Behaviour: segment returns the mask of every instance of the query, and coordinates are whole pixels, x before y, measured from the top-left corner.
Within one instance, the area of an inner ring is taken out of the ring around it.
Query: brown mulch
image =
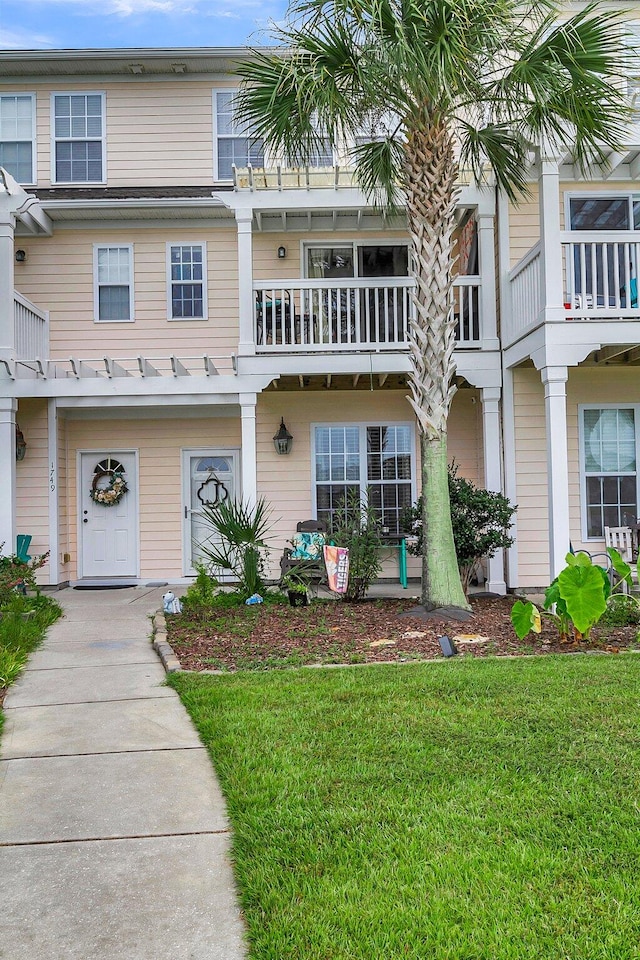
[[[292,608],[282,603],[199,612],[187,611],[180,615],[167,617],[169,641],[184,669],[234,671],[240,669],[266,669],[307,664],[398,662],[434,659],[442,656],[438,638],[445,635],[454,641],[460,654],[477,657],[492,655],[521,655],[596,651],[613,653],[637,645],[638,626],[594,628],[589,642],[561,643],[552,624],[544,618],[542,634],[519,641],[509,620],[514,597],[472,598],[473,616],[464,622],[447,619],[426,619],[405,613],[416,606],[416,600],[375,600],[352,604],[335,601],[316,601],[307,607]]]

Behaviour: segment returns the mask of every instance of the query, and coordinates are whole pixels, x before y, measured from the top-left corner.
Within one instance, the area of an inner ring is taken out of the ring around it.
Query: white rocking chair
[[[607,548],[613,548],[618,551],[623,560],[631,566],[631,574],[633,582],[637,587],[637,571],[634,563],[634,559],[633,555],[634,551],[633,534],[629,527],[604,527],[605,538],[605,544]],[[627,587],[625,583],[624,592],[627,592]]]

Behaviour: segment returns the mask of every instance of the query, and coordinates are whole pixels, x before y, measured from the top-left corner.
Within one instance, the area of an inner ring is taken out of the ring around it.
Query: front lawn
[[[210,751],[227,799],[234,830],[234,857],[253,960],[606,960],[637,960],[640,937],[640,793],[640,655],[504,659],[465,659],[432,664],[361,667],[212,676],[172,675],[169,680],[182,697]]]

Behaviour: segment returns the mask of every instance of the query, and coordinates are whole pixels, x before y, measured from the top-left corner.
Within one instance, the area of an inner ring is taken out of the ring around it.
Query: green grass
[[[234,831],[234,861],[254,960],[564,960],[636,960],[640,955],[640,790],[640,656],[571,656],[515,660],[471,660],[436,664],[219,676],[174,675],[169,681],[181,695],[211,753],[226,796]]]
[[[0,617],[0,694],[4,694],[6,690],[17,678],[28,659],[29,655],[41,642],[48,626],[57,620],[62,611],[59,605],[51,598],[43,596],[26,598],[16,594],[7,608],[3,608]],[[23,614],[33,610],[34,614],[31,619],[24,619]],[[0,734],[2,730],[3,720],[2,711],[0,711]]]

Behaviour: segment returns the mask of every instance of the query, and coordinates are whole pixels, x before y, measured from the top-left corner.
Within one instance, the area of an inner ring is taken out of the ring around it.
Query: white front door
[[[204,559],[200,546],[212,537],[212,531],[203,514],[203,510],[206,505],[214,506],[218,503],[234,499],[239,495],[238,482],[238,473],[239,451],[207,448],[194,450],[183,450],[184,542],[185,575],[196,575],[195,564]],[[218,579],[225,579],[220,574]]]
[[[137,465],[135,452],[112,452],[82,453],[80,466],[81,490],[79,499],[81,515],[80,520],[80,577],[105,579],[138,577]],[[119,484],[113,484],[120,476],[124,481],[128,490],[114,503],[108,505],[110,489],[117,489]]]

